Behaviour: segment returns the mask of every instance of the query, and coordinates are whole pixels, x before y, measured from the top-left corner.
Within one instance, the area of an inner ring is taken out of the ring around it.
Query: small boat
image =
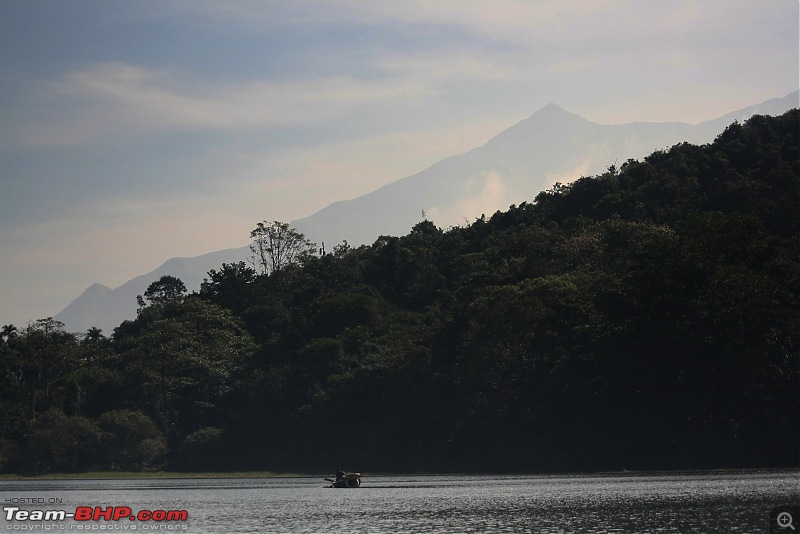
[[[360,487],[361,483],[361,473],[347,473],[342,477],[336,480],[328,478],[325,478],[326,481],[331,482],[331,485],[326,487],[333,488],[356,488]]]

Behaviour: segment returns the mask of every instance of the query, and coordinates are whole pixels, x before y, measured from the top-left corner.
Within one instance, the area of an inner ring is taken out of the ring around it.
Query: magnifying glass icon
[[[788,512],[781,512],[777,517],[777,523],[780,528],[789,528],[793,531],[795,531],[795,527],[793,525],[793,519],[792,515]]]

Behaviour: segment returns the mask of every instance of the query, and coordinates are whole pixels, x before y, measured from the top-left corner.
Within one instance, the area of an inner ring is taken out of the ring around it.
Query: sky
[[[682,121],[694,124],[798,89],[800,5],[796,0],[380,0],[118,0],[5,0],[0,3],[0,323],[19,325],[58,313],[95,281],[114,288],[172,258],[243,246],[258,221],[292,221],[312,214],[333,202],[357,197],[475,147],[551,102],[603,125],[637,121]]]

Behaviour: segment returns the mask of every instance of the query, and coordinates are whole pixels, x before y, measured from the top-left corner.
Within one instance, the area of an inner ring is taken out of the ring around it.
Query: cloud
[[[271,29],[279,26],[316,25],[355,25],[413,24],[434,27],[458,27],[475,34],[491,35],[496,38],[527,36],[558,26],[568,20],[597,20],[597,13],[608,12],[617,13],[620,9],[633,7],[636,2],[602,1],[587,3],[582,0],[496,0],[492,2],[481,0],[442,0],[435,2],[420,0],[376,2],[364,2],[359,0],[275,0],[268,2],[257,0],[231,0],[224,2],[209,0],[185,0],[173,4],[178,10],[191,16],[196,20],[219,22],[235,22],[247,28]]]
[[[749,0],[710,0],[702,2],[670,2],[631,0],[600,0],[589,2],[582,0],[503,0],[441,0],[434,2],[423,0],[368,2],[356,0],[230,0],[223,2],[212,0],[185,0],[171,3],[172,9],[187,15],[194,21],[207,21],[210,29],[220,22],[235,23],[252,30],[269,30],[279,27],[350,25],[375,26],[415,25],[440,31],[444,28],[457,28],[464,33],[496,41],[523,43],[541,43],[555,39],[570,46],[599,39],[635,42],[647,37],[672,35],[685,36],[695,31],[711,32],[757,18],[765,12],[760,3]]]
[[[550,189],[557,183],[565,184],[570,183],[577,179],[582,177],[595,176],[605,171],[613,161],[615,155],[611,153],[608,145],[603,143],[598,143],[590,146],[588,155],[578,164],[572,168],[566,171],[548,174],[543,180],[544,189]],[[641,151],[641,146],[632,144],[626,146],[627,153],[637,153]]]
[[[448,206],[435,206],[425,211],[431,221],[441,227],[455,226],[472,223],[474,219],[482,214],[490,215],[500,209],[506,209],[512,201],[504,178],[496,171],[490,171],[477,178],[470,180],[467,185],[467,193],[459,198],[456,202]]]
[[[172,3],[156,10],[180,24],[203,23],[207,31],[233,35],[232,25],[263,33],[286,26],[299,35],[316,35],[314,45],[295,39],[289,49],[280,51],[287,59],[280,73],[253,75],[243,81],[225,81],[168,65],[150,66],[128,62],[93,63],[64,74],[61,78],[37,84],[27,97],[29,109],[10,111],[12,140],[24,146],[66,146],[94,142],[112,137],[157,133],[209,131],[242,132],[290,127],[310,127],[328,121],[362,121],[365,117],[391,115],[392,106],[406,110],[425,106],[427,113],[446,117],[460,103],[459,113],[466,113],[468,103],[481,101],[479,113],[491,113],[502,106],[487,100],[487,93],[531,111],[552,100],[598,121],[606,117],[592,114],[593,109],[608,109],[607,101],[622,91],[639,97],[624,119],[665,120],[661,101],[684,95],[679,107],[690,105],[685,87],[673,87],[677,79],[696,87],[707,87],[711,77],[740,90],[740,103],[773,96],[740,83],[742,58],[747,58],[759,79],[771,80],[785,59],[764,59],[751,39],[742,39],[737,30],[746,21],[758,28],[774,26],[775,13],[764,14],[754,2],[740,1],[696,3],[558,0],[530,1],[516,0],[371,3],[353,0],[309,1],[193,1]],[[374,34],[368,47],[334,38],[335,32],[358,33],[368,27]],[[617,116],[626,110],[615,109],[606,116]],[[641,109],[654,110],[644,117]],[[333,51],[325,45],[336,42]],[[776,39],[770,33],[763,40]]]
[[[419,79],[361,79],[345,76],[286,82],[257,80],[239,83],[197,83],[189,76],[167,69],[159,69],[115,62],[92,65],[69,73],[58,80],[41,84],[32,98],[57,109],[35,121],[18,120],[21,131],[19,137],[25,144],[44,146],[73,145],[101,140],[109,136],[122,135],[127,136],[153,133],[219,130],[249,130],[277,128],[296,125],[305,125],[347,116],[357,107],[400,98],[417,98],[431,91]]]
[[[191,75],[173,69],[148,67],[119,62],[93,64],[65,74],[59,79],[40,83],[32,88],[26,100],[35,111],[15,111],[16,141],[24,146],[71,146],[100,141],[116,136],[136,136],[162,133],[208,131],[244,132],[292,127],[306,127],[335,120],[346,120],[378,106],[387,109],[432,103],[457,81],[498,80],[512,76],[507,68],[492,63],[490,57],[472,57],[465,52],[425,56],[389,56],[367,62],[380,74],[367,77],[344,75],[297,80],[254,80],[232,83],[194,80]]]

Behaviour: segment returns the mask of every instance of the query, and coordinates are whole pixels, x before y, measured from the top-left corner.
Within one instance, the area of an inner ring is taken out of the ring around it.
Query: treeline
[[[331,471],[337,466],[366,471],[553,471],[798,466],[800,413],[800,114],[796,109],[778,118],[755,116],[743,125],[734,123],[707,146],[682,144],[567,185],[558,184],[534,199],[465,226],[441,230],[425,219],[403,237],[382,236],[371,245],[352,248],[344,243],[321,255],[286,225],[261,223],[254,232],[255,269],[243,263],[212,270],[199,292],[188,295],[179,280],[162,277],[141,297],[137,319],[122,323],[109,338],[96,329],[76,336],[49,318],[20,329],[5,326],[0,345],[0,470],[23,473],[99,469],[253,469]],[[292,259],[274,264],[275,238],[299,247]]]

